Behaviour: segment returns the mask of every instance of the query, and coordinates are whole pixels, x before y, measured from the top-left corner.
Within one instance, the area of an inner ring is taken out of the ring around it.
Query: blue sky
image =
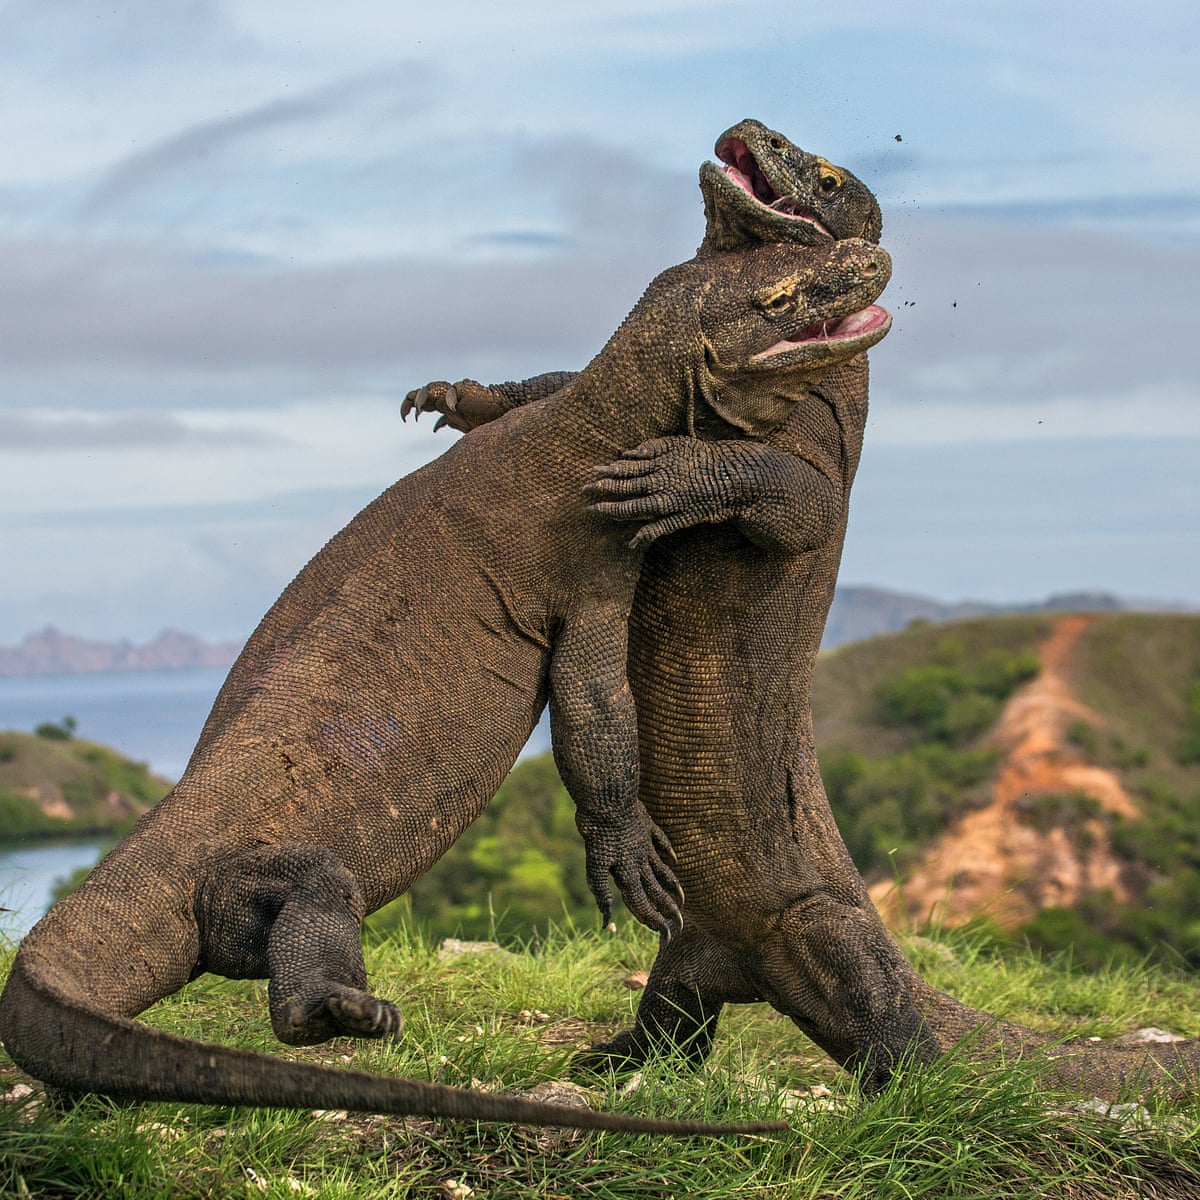
[[[691,255],[703,228],[695,171],[724,127],[752,115],[861,175],[880,195],[895,273],[884,299],[897,320],[873,356],[872,414],[841,577],[952,599],[1021,600],[1085,587],[1200,604],[1200,394],[1194,354],[1200,250],[1200,16],[1191,0],[1140,8],[1104,3],[896,3],[822,12],[795,3],[515,0],[510,4],[163,0],[0,0],[0,470],[1,642],[50,622],[86,636],[147,638],[168,624],[211,636],[245,636],[292,574],[367,498],[447,444],[430,427],[399,424],[398,398],[428,378],[504,379],[586,363],[660,268]]]

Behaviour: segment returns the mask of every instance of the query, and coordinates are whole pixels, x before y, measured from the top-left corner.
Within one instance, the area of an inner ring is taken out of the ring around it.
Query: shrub
[[[36,726],[34,732],[36,736],[50,740],[69,740],[73,737],[77,727],[76,719],[70,715],[62,717],[61,722],[44,722]]]

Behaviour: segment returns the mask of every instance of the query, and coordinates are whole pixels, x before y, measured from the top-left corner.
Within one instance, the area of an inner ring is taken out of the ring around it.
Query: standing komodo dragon
[[[172,1037],[130,1019],[202,972],[268,980],[271,1024],[283,1042],[308,1045],[341,1034],[384,1037],[400,1029],[396,1007],[368,993],[358,929],[363,916],[402,892],[441,855],[486,804],[524,743],[549,693],[556,755],[576,801],[594,889],[605,908],[609,868],[637,915],[665,929],[678,922],[674,876],[655,851],[657,832],[637,804],[636,715],[624,676],[626,621],[641,558],[619,526],[587,510],[582,493],[598,466],[648,439],[690,426],[717,403],[778,422],[797,390],[790,380],[830,354],[821,332],[831,322],[859,331],[846,345],[869,345],[886,331],[886,313],[871,306],[891,271],[886,253],[862,240],[814,250],[776,245],[684,264],[661,274],[594,362],[556,398],[486,428],[382,493],[309,563],[268,613],[229,674],[182,779],[72,895],[57,904],[22,941],[0,1003],[0,1037],[18,1065],[57,1088],[137,1098],[364,1110],[657,1132],[726,1132],[754,1128],[626,1118],[297,1063]]]
[[[697,1064],[707,1057],[723,1003],[768,1000],[842,1064],[860,1071],[866,1088],[881,1087],[903,1055],[928,1060],[982,1029],[977,1054],[1000,1042],[1009,1052],[1050,1054],[1061,1082],[1115,1098],[1131,1084],[1162,1082],[1165,1073],[1194,1078],[1200,1056],[1197,1042],[1135,1049],[1090,1043],[1054,1048],[1044,1036],[965,1006],[928,986],[910,966],[879,918],[833,820],[818,769],[810,709],[811,674],[835,585],[867,410],[866,356],[798,383],[792,416],[772,432],[747,421],[697,423],[698,438],[665,438],[628,453],[592,487],[597,511],[619,520],[645,522],[634,541],[649,547],[630,619],[629,677],[638,708],[643,803],[672,842],[687,899],[683,932],[660,948],[632,1030],[582,1055],[581,1066],[634,1067],[655,1050],[676,1050]],[[882,223],[875,198],[857,179],[751,120],[722,134],[716,149],[744,199],[730,220],[715,166],[701,172],[709,228],[700,254],[734,248],[748,239],[793,239],[809,232],[787,214],[798,211],[832,237],[879,237]],[[537,393],[539,381],[571,378],[558,373],[488,391],[472,381],[432,384],[408,397],[408,406],[438,409],[458,428],[467,428]]]

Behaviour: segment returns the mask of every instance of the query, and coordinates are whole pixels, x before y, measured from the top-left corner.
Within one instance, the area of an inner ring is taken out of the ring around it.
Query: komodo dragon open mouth
[[[814,322],[796,333],[751,356],[750,363],[761,363],[787,353],[820,344],[848,351],[860,342],[864,350],[879,340],[886,334],[891,322],[891,314],[880,305],[873,304],[861,310],[844,316]]]
[[[832,235],[811,209],[805,207],[793,198],[779,193],[762,170],[746,142],[738,138],[727,138],[716,147],[715,153],[724,165],[721,169],[722,173],[741,188],[750,198],[777,213],[810,223],[832,240]]]

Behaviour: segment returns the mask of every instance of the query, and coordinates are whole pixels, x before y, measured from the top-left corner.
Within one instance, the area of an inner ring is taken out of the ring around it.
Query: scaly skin
[[[627,619],[641,558],[621,527],[588,510],[581,493],[597,468],[644,441],[679,431],[715,407],[773,423],[788,416],[793,377],[832,352],[823,338],[804,340],[813,324],[852,327],[843,354],[883,337],[888,314],[870,306],[891,270],[885,253],[861,240],[814,248],[769,246],[687,263],[662,273],[594,362],[551,401],[514,411],[384,492],[318,553],[272,607],[229,674],[182,779],[73,894],[56,905],[23,940],[0,1002],[0,1038],[17,1064],[54,1087],[128,1097],[431,1114],[620,1130],[721,1133],[747,1128],[624,1118],[298,1064],[166,1036],[130,1019],[204,970],[236,978],[268,978],[272,1028],[285,1043],[308,1044],[339,1035],[397,1035],[401,1017],[393,1004],[369,994],[359,938],[361,917],[407,889],[483,809],[523,745],[549,694],[556,759],[575,800],[596,899],[607,908],[610,871],[638,917],[667,930],[678,924],[676,883],[661,836],[638,801],[636,714],[625,676]]]
[[[683,932],[659,950],[633,1029],[581,1056],[583,1069],[634,1067],[656,1052],[674,1052],[697,1064],[707,1056],[723,1004],[767,1000],[871,1088],[882,1086],[903,1056],[927,1061],[971,1036],[976,1056],[1040,1054],[1061,1084],[1117,1099],[1132,1087],[1189,1085],[1200,1063],[1197,1043],[1139,1049],[1082,1043],[1056,1047],[1042,1035],[970,1008],[929,987],[913,970],[878,917],[834,822],[818,771],[810,709],[811,673],[832,597],[867,410],[867,365],[862,358],[799,383],[793,415],[760,444],[729,435],[762,433],[728,413],[699,424],[697,438],[666,438],[626,453],[590,489],[598,513],[640,525],[633,542],[649,546],[631,616],[629,674],[638,709],[643,803],[672,842],[687,899]],[[730,174],[708,163],[701,173],[708,225],[701,256],[758,240],[794,240],[805,228],[778,215],[780,207],[802,211],[833,237],[880,235],[879,207],[860,181],[748,120],[718,139],[717,156],[739,167],[746,188],[723,186]],[[467,429],[563,377],[560,373],[502,387],[497,400],[473,380],[411,392],[406,406],[451,411],[450,423]]]

